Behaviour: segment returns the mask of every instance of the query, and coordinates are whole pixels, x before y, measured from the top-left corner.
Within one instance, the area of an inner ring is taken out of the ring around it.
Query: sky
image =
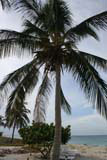
[[[72,135],[107,135],[107,121],[96,112],[93,108],[92,104],[89,104],[83,93],[80,89],[78,84],[72,79],[72,75],[69,75],[65,73],[65,74],[62,78],[62,87],[64,91],[66,97],[68,101],[72,107],[72,114],[73,115],[69,116],[62,112],[62,123],[64,126],[69,125],[71,125]],[[66,0],[70,9],[73,14],[74,22],[74,24],[77,24],[89,17],[101,12],[107,10],[107,0]],[[96,41],[92,38],[88,38],[82,41],[78,46],[79,49],[104,58],[107,59],[107,31],[99,31],[98,34],[100,38],[100,42]],[[21,30],[21,19],[20,15],[15,12],[5,12],[1,10],[0,11],[0,29],[13,29],[19,31]],[[30,57],[22,59],[18,59],[15,57],[11,57],[4,59],[0,59],[0,82],[2,82],[3,78],[9,73],[28,62],[29,62],[30,58]],[[54,93],[51,94],[49,105],[47,109],[47,113],[46,122],[51,123],[49,122],[54,122]],[[36,92],[37,94],[37,89],[35,89],[33,93],[30,97],[27,97],[28,102],[28,106],[31,110],[31,114],[29,116],[32,121],[34,106],[35,98]],[[5,109],[5,105],[1,103],[1,107],[0,114],[3,114]],[[100,71],[101,76],[106,80],[107,80],[107,73],[102,73],[104,72]],[[4,131],[5,136],[6,135],[10,135],[11,131],[9,132],[6,128]],[[17,133],[16,131],[16,135],[17,137]]]

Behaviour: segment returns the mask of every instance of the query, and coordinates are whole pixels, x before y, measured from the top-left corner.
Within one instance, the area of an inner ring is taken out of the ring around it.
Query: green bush
[[[66,144],[71,138],[71,129],[69,124],[68,126],[64,128],[63,126],[62,129],[62,144]]]
[[[51,150],[52,144],[53,144],[54,136],[55,127],[52,122],[50,125],[45,123],[33,123],[32,125],[24,128],[21,128],[19,131],[20,136],[21,136],[24,143],[27,144],[32,145],[36,145],[36,147],[42,154],[44,158],[48,157]],[[70,140],[71,136],[70,126],[66,126],[68,127],[62,127],[62,144],[65,144]]]
[[[0,137],[2,137],[3,136],[3,132],[0,132]]]

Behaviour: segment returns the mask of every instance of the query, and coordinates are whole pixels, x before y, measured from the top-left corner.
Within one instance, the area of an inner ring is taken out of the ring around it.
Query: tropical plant
[[[5,121],[4,117],[0,115],[0,126],[5,126],[5,122],[3,121]]]
[[[42,158],[46,159],[49,158],[50,153],[54,138],[55,127],[53,123],[49,124],[43,123],[34,123],[30,126],[24,127],[20,129],[19,128],[19,133],[24,143],[25,144],[29,144],[31,146],[32,144],[33,148],[35,144],[36,151],[37,150],[41,153],[42,157]],[[62,127],[62,136],[61,134],[62,139],[62,141],[61,139],[62,144],[66,144],[71,138],[71,131],[70,126],[66,126],[68,127]]]
[[[32,61],[8,75],[4,80],[0,86],[0,91],[6,95],[8,90],[13,89],[10,101],[12,105],[19,95],[23,95],[24,100],[28,92],[30,94],[37,84],[40,74],[40,68],[42,68],[43,78],[38,92],[35,106],[36,120],[40,121],[44,119],[45,111],[46,106],[48,101],[48,97],[52,87],[52,84],[49,75],[54,76],[56,81],[55,94],[55,135],[52,155],[51,158],[53,160],[58,160],[60,154],[61,132],[61,105],[69,114],[70,110],[70,106],[67,101],[64,95],[61,85],[61,74],[67,72],[71,74],[72,72],[72,77],[79,83],[81,88],[84,92],[88,100],[92,103],[94,107],[99,113],[107,118],[107,86],[106,82],[102,79],[96,69],[96,66],[106,71],[107,67],[107,60],[85,52],[78,49],[76,44],[83,39],[90,36],[98,40],[99,38],[95,30],[106,29],[107,27],[107,11],[98,14],[90,18],[75,26],[73,24],[73,19],[68,7],[63,0],[48,0],[42,3],[38,0],[18,0],[13,2],[13,6],[16,10],[20,11],[23,15],[23,26],[24,30],[21,32],[10,30],[0,30],[0,53],[1,57],[3,57],[15,55],[19,57],[30,55],[32,55]]]
[[[0,115],[0,126],[4,127],[5,125],[5,121],[4,117]],[[3,132],[0,132],[0,138],[3,134]]]
[[[30,122],[27,114],[30,113],[30,110],[26,109],[24,102],[23,104],[22,102],[20,98],[21,97],[17,97],[17,98],[14,103],[15,104],[11,104],[11,98],[13,97],[10,97],[10,103],[8,103],[5,114],[6,120],[5,128],[6,127],[11,128],[13,127],[12,137],[11,142],[13,142],[15,130],[17,127],[17,129],[20,128],[27,126],[28,123]]]

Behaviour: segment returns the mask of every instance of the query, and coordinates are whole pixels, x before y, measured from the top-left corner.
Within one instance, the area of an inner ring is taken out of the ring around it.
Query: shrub
[[[3,132],[0,132],[0,137],[2,137],[3,136]]]
[[[21,128],[19,131],[20,136],[21,136],[24,143],[27,144],[32,145],[36,145],[36,149],[38,149],[41,153],[43,158],[47,158],[49,156],[53,142],[54,138],[54,135],[55,127],[52,122],[50,125],[45,123],[33,123],[32,125],[24,128]],[[62,127],[62,144],[66,144],[68,142],[71,137],[70,126],[65,127],[67,128]]]
[[[71,138],[71,129],[69,124],[66,128],[62,127],[62,144],[66,144]]]

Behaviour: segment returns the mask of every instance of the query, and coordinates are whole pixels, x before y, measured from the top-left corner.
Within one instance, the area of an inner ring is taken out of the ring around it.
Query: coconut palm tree
[[[59,160],[61,139],[61,106],[66,112],[70,113],[70,106],[67,101],[64,95],[61,84],[61,77],[65,72],[72,73],[72,77],[79,83],[81,88],[84,92],[87,98],[93,105],[96,110],[107,119],[107,86],[106,82],[102,79],[96,69],[98,67],[104,70],[107,70],[107,60],[85,52],[78,49],[76,44],[83,39],[90,36],[98,40],[99,38],[95,30],[103,29],[107,29],[107,11],[98,14],[91,17],[86,20],[75,26],[73,24],[73,20],[72,15],[69,10],[66,4],[63,0],[48,0],[44,3],[40,3],[40,1],[34,0],[18,0],[13,2],[13,7],[19,11],[23,14],[23,31],[19,32],[11,30],[0,30],[0,53],[1,57],[3,57],[15,55],[19,57],[25,56],[32,55],[32,59],[31,61],[15,71],[9,74],[3,81],[0,86],[0,93],[2,93],[5,97],[12,87],[12,90],[9,101],[11,108],[19,96],[22,95],[22,98],[25,99],[26,95],[31,93],[38,83],[40,75],[40,69],[42,68],[43,77],[38,93],[36,97],[35,110],[35,121],[44,121],[45,110],[48,100],[49,95],[52,89],[52,77],[56,80],[55,93],[55,135],[53,147],[53,151],[51,156],[51,160]]]
[[[11,104],[11,101],[12,95],[9,100],[9,102],[6,108],[5,116],[6,122],[5,127],[12,128],[13,126],[13,129],[11,143],[13,142],[15,130],[17,127],[17,129],[20,128],[27,126],[28,123],[30,122],[27,114],[30,113],[30,110],[26,109],[26,107],[22,99],[21,99],[22,97],[21,96],[16,98],[14,105]]]

